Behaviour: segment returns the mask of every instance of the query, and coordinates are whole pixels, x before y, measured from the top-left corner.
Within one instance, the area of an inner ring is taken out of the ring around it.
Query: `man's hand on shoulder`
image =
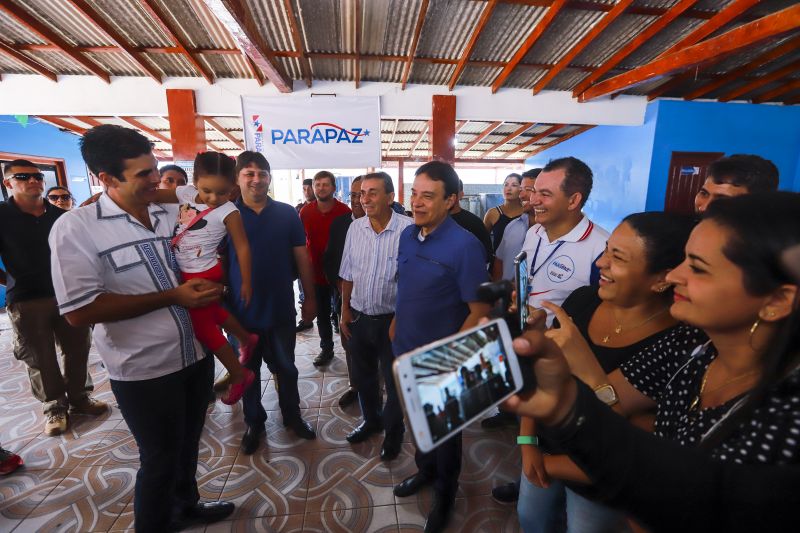
[[[172,295],[174,304],[189,308],[203,307],[217,301],[221,298],[223,291],[223,286],[205,279],[195,278],[184,283],[172,290]]]

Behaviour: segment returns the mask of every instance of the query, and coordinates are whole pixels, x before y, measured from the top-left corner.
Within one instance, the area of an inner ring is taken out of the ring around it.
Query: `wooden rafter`
[[[4,43],[5,42],[0,41],[0,53],[1,53],[22,64],[41,75],[44,76],[52,81],[57,82],[57,74],[38,62],[29,57]]]
[[[515,53],[511,60],[503,69],[492,84],[492,93],[496,93],[517,66],[527,54],[553,22],[566,3],[566,0],[555,0],[546,13],[533,29],[521,46]]]
[[[651,101],[683,85],[698,74],[698,69],[691,70],[681,73],[674,76],[670,79],[666,79],[665,82],[649,92],[647,96],[648,101]]]
[[[428,132],[429,127],[429,123],[426,123],[426,125],[420,133],[419,135],[412,145],[412,146],[409,152],[409,156],[413,156],[413,154],[417,147]]]
[[[264,85],[266,81],[262,71],[260,69],[252,60],[250,57],[243,53],[241,54],[244,59],[250,73],[260,86]]]
[[[787,80],[778,87],[760,94],[752,99],[752,103],[761,103],[769,101],[790,92],[800,89],[800,79],[794,79],[790,81]]]
[[[391,151],[391,148],[395,138],[397,131],[399,123],[399,119],[395,119],[393,127],[391,136],[389,142],[385,151],[385,157],[389,155]]]
[[[733,1],[707,21],[688,34],[658,56],[663,57],[682,49],[694,45],[739,17],[748,9],[759,3],[760,0],[733,0]]]
[[[543,89],[574,59],[610,25],[615,20],[632,4],[634,0],[619,0],[610,11],[596,24],[592,28],[580,41],[573,46],[565,56],[536,83],[533,89],[533,95],[537,94]]]
[[[573,96],[577,97],[597,80],[616,66],[632,53],[662,30],[679,16],[693,6],[699,0],[680,0],[678,4],[669,9],[665,14],[651,24],[629,42],[621,48],[577,85],[573,91]]]
[[[9,15],[20,24],[30,31],[36,34],[44,40],[57,47],[59,50],[67,55],[74,61],[107,83],[110,83],[110,75],[98,65],[85,56],[73,46],[58,35],[25,10],[10,2],[4,1],[0,3],[0,9]]]
[[[215,130],[222,135],[241,150],[245,150],[244,144],[231,134],[227,129],[223,127],[214,119],[210,117],[204,117],[204,121]]]
[[[733,89],[718,98],[719,101],[724,102],[732,100],[740,96],[745,95],[770,83],[779,80],[797,72],[800,70],[800,60],[796,60],[782,67],[743,85]]]
[[[299,54],[299,60],[302,73],[308,87],[312,87],[312,76],[310,63],[308,59],[305,55],[305,50],[297,20],[292,4],[292,0],[283,0],[283,3],[289,23],[293,41],[294,47]]]
[[[543,146],[532,151],[528,155],[528,157],[534,155],[572,138],[585,132],[597,126],[594,125],[584,125],[569,133],[558,138]]]
[[[457,164],[461,163],[466,164],[523,164],[525,159],[488,159],[466,158],[455,158],[453,162]],[[430,158],[424,157],[405,157],[391,156],[383,159],[383,162],[398,162],[425,163],[430,161]]]
[[[103,123],[102,123],[93,117],[85,116],[73,116],[74,119],[78,120],[83,123],[88,124],[92,127],[103,125]]]
[[[781,37],[796,30],[800,23],[800,3],[748,23],[715,37],[665,56],[656,59],[646,64],[592,86],[580,95],[580,100],[584,101],[601,96],[621,91],[642,83],[714,61],[720,60],[735,53],[760,45],[766,41]]]
[[[482,32],[490,19],[493,12],[497,4],[497,0],[489,0],[482,13],[461,56],[451,77],[448,84],[448,88],[452,91],[456,84],[467,63]]]
[[[76,125],[64,119],[65,117],[38,115],[37,118],[47,122],[59,128],[67,130],[80,136],[84,135],[88,129]]]
[[[748,74],[760,67],[777,59],[790,52],[800,49],[800,35],[760,55],[752,60],[748,63],[725,74],[695,89],[684,95],[684,99],[689,100],[698,98],[716,90],[728,84],[741,79]]]
[[[252,59],[263,71],[271,83],[282,93],[290,93],[293,89],[292,81],[283,71],[275,59],[275,55],[271,48],[260,32],[255,22],[254,16],[247,3],[240,0],[204,0],[208,8],[229,31],[244,53]]]
[[[494,121],[486,128],[481,132],[475,136],[475,138],[471,141],[459,152],[458,157],[460,157],[470,150],[504,123],[501,121]]]
[[[355,70],[354,68],[355,87],[357,90],[360,86],[361,80],[361,61],[360,57],[361,53],[362,15],[362,7],[361,0],[354,0],[354,14],[355,20],[353,25],[355,34],[355,50],[356,58],[354,61]]]
[[[180,37],[173,24],[169,23],[167,18],[155,0],[138,0],[141,6],[152,20],[156,23],[164,34],[175,43],[175,48],[186,58],[196,71],[200,73],[210,85],[214,83],[214,79],[213,75],[206,66],[201,63],[189,50],[185,41]]]
[[[415,27],[415,29],[408,55],[406,59],[406,63],[403,71],[401,88],[404,90],[407,84],[410,74],[412,65],[416,54],[416,50],[418,45],[421,32],[429,5],[429,0],[422,0],[422,4],[420,10]]]
[[[133,118],[132,117],[118,116],[119,119],[138,129],[154,138],[171,146],[172,146],[172,141],[163,134]]]
[[[565,124],[556,124],[540,133],[536,134],[532,137],[524,142],[514,147],[512,150],[505,152],[505,156],[507,157],[519,151],[524,149],[538,141],[551,135],[559,130],[565,126]]]
[[[152,65],[132,46],[128,43],[126,39],[91,6],[84,0],[67,0],[74,8],[87,18],[89,22],[104,32],[114,43],[120,49],[149,76],[154,79],[157,83],[161,83],[161,75],[156,68]]]
[[[480,157],[485,157],[496,150],[512,140],[518,137],[526,131],[535,125],[535,123],[524,123],[517,129],[493,145],[487,150],[482,153]]]
[[[602,12],[608,12],[613,8],[613,4],[601,3],[591,0],[570,0],[566,7],[572,10]],[[628,13],[634,15],[654,16],[655,17],[662,16],[668,12],[669,8],[654,7],[643,5],[635,5],[628,9]],[[541,7],[548,7],[553,4],[554,0],[501,0],[501,3]],[[682,14],[682,18],[690,18],[707,20],[711,18],[715,15],[715,11],[711,11],[696,9],[691,9]]]

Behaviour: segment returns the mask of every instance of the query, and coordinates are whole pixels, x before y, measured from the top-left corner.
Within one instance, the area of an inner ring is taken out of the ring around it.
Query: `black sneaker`
[[[313,361],[314,366],[325,366],[329,364],[334,358],[334,354],[333,350],[322,350],[320,353]]]
[[[300,332],[308,330],[312,328],[313,326],[313,322],[306,323],[301,319],[298,323],[295,330],[296,332]]]
[[[519,486],[515,483],[508,483],[493,488],[491,493],[494,500],[502,504],[512,504],[517,502],[519,497]]]

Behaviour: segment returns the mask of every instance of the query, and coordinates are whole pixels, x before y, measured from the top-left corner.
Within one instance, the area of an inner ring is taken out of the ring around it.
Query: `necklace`
[[[704,374],[699,393],[693,399],[689,406],[689,411],[691,412],[696,411],[700,404],[703,393],[704,395],[707,380],[713,361],[707,368]],[[731,384],[739,381],[758,372],[758,370],[752,370],[752,371],[745,373],[733,378],[731,378],[714,388],[708,391],[708,394],[715,392]]]
[[[625,331],[631,331],[637,329],[642,326],[648,323],[652,320],[669,310],[669,306],[660,310],[652,315],[648,317],[643,321],[639,323],[632,327],[625,328]],[[612,335],[619,335],[623,330],[623,325],[617,322],[613,332],[608,334],[602,339],[602,343],[607,344],[610,340]],[[616,317],[615,320],[616,323]]]

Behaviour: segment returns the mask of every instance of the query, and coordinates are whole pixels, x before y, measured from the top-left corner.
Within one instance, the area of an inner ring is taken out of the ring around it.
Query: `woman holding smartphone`
[[[571,323],[606,372],[611,372],[646,348],[678,330],[687,330],[683,334],[701,341],[704,337],[699,331],[681,325],[669,313],[672,296],[671,284],[666,280],[667,273],[682,261],[686,242],[694,224],[692,218],[661,212],[636,213],[626,217],[610,236],[604,254],[595,262],[600,271],[600,285],[583,287],[573,292],[563,303],[563,312],[571,317]],[[560,478],[573,479],[577,471],[563,455],[542,456],[540,449],[531,445],[521,445],[524,475],[521,480],[518,512],[523,530],[527,533],[556,531],[566,512],[568,531],[617,531],[624,526],[625,518],[623,514],[586,499],[567,488]],[[523,417],[520,430],[521,435],[533,435],[533,421]],[[557,455],[558,449],[543,443],[543,449]]]

